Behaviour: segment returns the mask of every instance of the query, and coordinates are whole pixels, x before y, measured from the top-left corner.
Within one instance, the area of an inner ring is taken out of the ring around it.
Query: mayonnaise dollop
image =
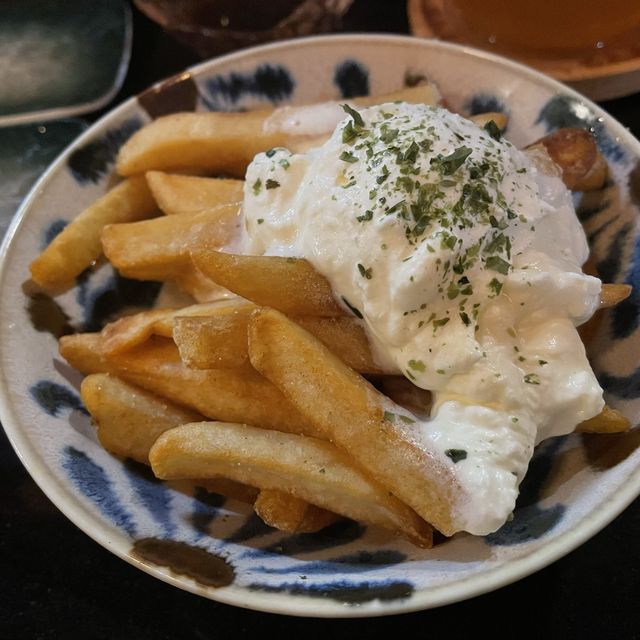
[[[485,535],[501,527],[511,512],[535,445],[542,439],[571,432],[578,423],[597,414],[603,406],[602,391],[592,371],[575,327],[589,318],[598,306],[601,282],[580,270],[588,255],[587,240],[574,212],[570,194],[558,176],[543,173],[529,156],[500,137],[496,129],[485,129],[440,107],[392,103],[349,113],[325,144],[302,155],[279,148],[257,156],[247,170],[244,205],[246,253],[304,257],[329,280],[337,299],[364,323],[375,355],[382,365],[402,371],[415,385],[433,391],[434,401],[430,420],[415,423],[415,438],[450,466],[464,491],[472,497],[453,514],[457,529]]]

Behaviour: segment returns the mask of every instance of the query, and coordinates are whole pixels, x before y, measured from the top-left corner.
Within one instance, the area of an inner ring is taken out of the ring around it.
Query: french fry
[[[604,409],[596,416],[579,424],[575,431],[589,433],[618,433],[628,431],[631,427],[630,421],[620,412],[605,405]]]
[[[593,136],[587,130],[576,128],[563,128],[555,131],[542,138],[526,148],[529,153],[537,148],[543,147],[561,171],[563,181],[568,189],[575,191],[588,191],[601,189],[605,183],[608,171],[608,167],[606,161],[600,152]]]
[[[315,338],[275,310],[258,310],[253,314],[249,327],[249,352],[252,365],[275,384],[298,410],[328,439],[350,455],[354,461],[421,516],[446,535],[456,533],[451,514],[467,498],[450,469],[439,461],[432,453],[417,444],[410,424],[386,418],[393,403],[378,392],[364,379],[345,365]],[[402,416],[402,410],[398,406],[397,413]]]
[[[94,374],[86,377],[81,384],[81,397],[87,409],[97,424],[97,430],[99,441],[105,449],[119,456],[128,457],[145,464],[149,464],[148,456],[151,446],[164,431],[183,424],[203,419],[201,414],[175,405],[149,392],[136,387],[108,374]]]
[[[150,217],[156,210],[156,205],[144,178],[136,177],[121,182],[87,208],[63,229],[30,265],[30,269],[33,280],[40,286],[49,290],[60,290],[73,285],[74,279],[95,262],[102,254],[101,233],[104,227],[109,224],[131,222]]]
[[[501,112],[487,112],[484,113],[473,115],[468,118],[478,126],[482,128],[492,120],[495,124],[502,132],[506,127],[508,120],[507,115]]]
[[[317,273],[308,261],[303,259],[266,256],[247,256],[211,251],[196,250],[191,255],[194,264],[203,274],[221,286],[259,305],[272,307],[288,314],[335,317],[346,315],[333,297],[332,289],[325,277]]]
[[[218,248],[232,239],[235,234],[239,223],[238,207],[221,206],[216,210],[161,217],[136,223],[107,225],[102,232],[102,243],[105,254],[114,267],[124,276],[144,280],[154,280],[172,279],[191,268],[189,254],[192,249]]]
[[[232,313],[210,315],[206,317],[186,317],[176,314],[173,325],[173,337],[179,350],[181,358],[187,366],[201,369],[238,367],[248,363],[247,330],[249,316],[255,307],[246,305],[237,311]],[[347,365],[363,374],[400,373],[394,370],[384,370],[374,361],[365,331],[354,319],[345,317],[339,318],[331,318],[307,316],[291,316],[294,321],[315,336]]]
[[[600,309],[609,308],[615,306],[630,296],[632,289],[631,285],[623,284],[619,284],[603,283],[602,285],[600,299]]]
[[[312,438],[260,429],[244,425],[216,422],[184,425],[166,432],[156,441],[149,455],[154,473],[161,479],[177,479],[189,477],[223,477],[263,489],[279,490],[338,514],[370,524],[379,525],[405,535],[420,546],[429,547],[432,543],[432,529],[417,514],[352,465],[347,456],[329,443]]]
[[[178,316],[184,318],[195,316],[201,317],[214,316],[221,316],[231,314],[240,309],[254,309],[253,305],[243,300],[237,299],[226,299],[214,302],[194,305],[178,309],[170,308],[149,310],[123,317],[106,325],[101,331],[104,351],[108,354],[112,354],[126,350],[143,343],[153,335],[171,338],[173,334],[174,318]]]
[[[232,206],[243,201],[243,181],[239,180],[199,177],[165,173],[156,171],[146,172],[146,180],[153,196],[160,210],[167,215],[173,215],[216,210],[218,206]]]
[[[263,124],[270,111],[251,111],[239,113],[206,112],[202,113],[178,113],[158,118],[134,134],[119,150],[116,168],[120,175],[128,176],[152,170],[168,171],[195,168],[205,169],[213,173],[222,172],[238,177],[243,177],[245,169],[257,153],[286,143],[286,135],[280,131],[265,132]]]
[[[340,517],[335,514],[311,504],[302,499],[281,491],[272,489],[262,489],[259,494],[253,506],[256,513],[265,523],[279,530],[291,533],[310,533],[318,531],[333,523]]]
[[[319,432],[285,399],[277,388],[252,369],[199,370],[187,368],[181,361],[177,349],[172,341],[164,338],[152,337],[143,344],[125,352],[108,355],[104,352],[103,340],[100,334],[76,334],[64,337],[60,342],[60,352],[70,365],[84,373],[111,373],[132,384],[157,394],[178,405],[192,409],[209,418],[239,422],[247,422],[258,427],[317,436]]]

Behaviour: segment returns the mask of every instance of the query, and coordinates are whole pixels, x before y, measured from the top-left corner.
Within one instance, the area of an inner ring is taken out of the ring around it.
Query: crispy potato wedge
[[[109,354],[124,351],[143,343],[153,335],[171,338],[173,334],[174,319],[178,316],[182,318],[217,316],[226,316],[242,309],[252,310],[255,306],[241,299],[227,299],[209,303],[197,304],[177,309],[173,308],[155,309],[123,317],[106,325],[101,331],[104,351]]]
[[[205,251],[195,250],[191,255],[194,264],[203,274],[221,286],[259,305],[272,307],[288,314],[332,317],[343,316],[345,312],[334,299],[332,290],[326,278],[317,273],[308,261],[303,259],[266,256],[250,256],[238,255],[216,251]]]
[[[287,401],[276,387],[252,369],[199,370],[187,368],[181,361],[177,349],[172,341],[164,338],[152,337],[143,344],[124,352],[109,355],[104,352],[103,340],[100,334],[77,334],[64,337],[60,342],[60,352],[70,365],[84,373],[111,373],[130,383],[159,395],[179,405],[196,411],[209,418],[249,423],[259,427],[318,436],[318,431]]]
[[[161,479],[177,479],[189,477],[223,477],[259,488],[283,491],[317,506],[365,523],[379,525],[405,535],[418,545],[428,547],[432,545],[432,529],[417,514],[352,465],[348,457],[329,443],[312,438],[241,425],[218,422],[210,423],[205,422],[181,426],[164,433],[151,448],[150,459],[154,473]]]
[[[238,113],[207,112],[199,113],[177,113],[156,119],[134,134],[119,150],[116,168],[120,175],[128,176],[152,170],[168,171],[195,168],[206,169],[212,173],[223,172],[238,177],[243,177],[246,168],[257,153],[286,143],[286,135],[280,131],[265,131],[263,124],[270,111],[251,111]]]
[[[603,283],[602,286],[600,298],[600,309],[610,308],[618,304],[630,296],[632,291],[632,286],[625,284],[617,284]]]
[[[81,386],[81,395],[83,402],[97,425],[98,438],[105,449],[117,455],[130,458],[145,464],[149,464],[148,458],[149,450],[158,437],[166,430],[180,425],[202,419],[201,414],[178,406],[154,394],[131,385],[109,374],[91,374],[84,379]]]
[[[528,151],[542,146],[561,171],[563,181],[568,189],[575,191],[589,191],[601,189],[604,185],[609,170],[606,161],[600,152],[593,136],[587,130],[576,128],[561,128],[549,134],[527,147]]]
[[[506,127],[508,122],[508,118],[506,114],[501,112],[488,112],[484,113],[473,115],[468,118],[478,126],[482,128],[492,120],[495,124],[502,132]]]
[[[255,307],[246,305],[236,312],[224,314],[213,314],[206,317],[182,317],[177,313],[173,325],[173,337],[183,361],[187,366],[200,369],[241,367],[248,362],[247,327],[250,315]],[[345,317],[339,318],[331,318],[307,316],[291,316],[294,321],[315,336],[344,362],[356,371],[369,374],[392,373],[400,373],[398,371],[384,370],[376,363],[371,353],[367,336],[361,325],[354,319]]]
[[[275,384],[298,410],[328,439],[350,455],[357,464],[425,519],[447,536],[455,533],[451,514],[463,500],[468,499],[449,468],[433,454],[416,443],[411,424],[412,419],[376,390],[364,379],[345,365],[313,336],[275,310],[258,310],[253,314],[249,327],[249,352],[252,365]],[[404,415],[408,423],[394,417]],[[393,407],[393,420],[387,419]]]
[[[239,207],[220,206],[216,210],[161,217],[136,223],[107,225],[102,232],[102,243],[105,254],[114,267],[123,275],[132,278],[146,280],[157,280],[172,279],[187,270],[191,270],[190,251],[194,249],[202,250],[219,248],[231,240],[235,234],[239,224]]]
[[[220,206],[231,206],[243,202],[243,181],[239,180],[199,177],[176,174],[170,174],[157,171],[151,171],[146,173],[147,184],[160,210],[167,215],[174,215],[186,213],[192,214],[207,211],[216,210]]]
[[[340,518],[336,514],[311,504],[304,500],[282,491],[271,489],[262,489],[259,494],[253,506],[256,513],[265,523],[279,530],[291,533],[310,533],[318,531],[333,523]]]
[[[576,427],[576,431],[588,433],[617,433],[629,431],[631,427],[630,421],[620,412],[605,405],[604,409],[596,416],[583,422]]]
[[[107,224],[133,222],[152,216],[156,210],[156,205],[143,177],[135,177],[121,182],[83,211],[62,230],[30,265],[30,269],[33,280],[40,286],[46,289],[56,291],[72,286],[76,277],[89,267],[102,255],[101,232]]]

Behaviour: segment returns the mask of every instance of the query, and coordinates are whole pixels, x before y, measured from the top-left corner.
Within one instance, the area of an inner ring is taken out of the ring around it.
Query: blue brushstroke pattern
[[[257,67],[253,72],[245,73],[234,72],[227,75],[218,75],[205,81],[206,94],[203,99],[208,109],[215,111],[226,110],[234,106],[244,97],[248,95],[268,99],[271,103],[276,104],[291,97],[295,88],[295,82],[290,72],[282,65],[263,64]]]
[[[201,487],[196,487],[193,503],[193,510],[188,519],[196,532],[196,541],[209,534],[209,528],[211,524],[218,515],[220,507],[222,507],[226,501],[225,496],[212,493]]]
[[[360,538],[364,533],[365,527],[351,520],[341,520],[315,533],[294,534],[283,538],[263,550],[267,552],[291,555],[314,552],[328,549],[352,542]]]
[[[82,331],[89,332],[99,331],[122,310],[128,307],[149,308],[153,306],[163,283],[151,281],[143,281],[128,279],[115,272],[107,282],[94,289],[90,288],[90,271],[86,271],[77,279],[76,298],[83,311]]]
[[[561,520],[566,510],[565,506],[560,503],[544,508],[538,505],[543,487],[552,470],[555,456],[566,440],[566,436],[548,440],[536,454],[530,464],[526,475],[520,486],[519,495],[512,519],[497,531],[484,538],[490,545],[505,546],[516,545],[542,537],[555,527]]]
[[[640,324],[640,237],[636,238],[633,253],[630,262],[630,268],[623,281],[633,287],[630,296],[610,310],[612,332],[616,339],[622,339],[627,337],[635,332]],[[628,234],[632,231],[629,229]]]
[[[258,538],[274,533],[275,530],[264,522],[257,514],[252,513],[244,522],[240,527],[225,539],[228,542],[235,543],[239,543]]]
[[[71,480],[80,492],[94,503],[105,517],[109,519],[114,525],[124,530],[131,536],[135,536],[136,530],[133,518],[129,512],[124,508],[114,490],[113,485],[104,469],[83,452],[71,446],[67,446],[64,450],[62,466],[67,472]]]
[[[336,66],[333,79],[334,83],[339,89],[341,97],[347,99],[362,96],[366,96],[370,94],[369,77],[369,73],[366,67],[361,63],[353,59],[349,59],[342,62]]]
[[[78,395],[66,386],[47,380],[40,380],[29,388],[29,392],[31,396],[40,407],[50,416],[56,417],[65,409],[80,411],[88,416],[88,413]]]
[[[399,551],[391,550],[379,550],[374,552],[362,551],[355,554],[324,560],[307,562],[303,565],[298,564],[272,568],[264,566],[252,567],[252,572],[274,575],[285,575],[291,573],[303,573],[309,575],[317,575],[343,573],[359,573],[376,570],[381,568],[399,564],[407,560],[407,556]]]
[[[627,154],[624,148],[616,142],[608,132],[605,125],[599,119],[581,100],[569,96],[557,95],[550,99],[541,109],[535,123],[545,125],[547,131],[565,127],[577,127],[587,129],[593,133],[603,154],[612,162],[624,162],[627,158]]]
[[[100,137],[87,143],[73,152],[67,160],[67,166],[78,183],[82,184],[91,183],[97,184],[109,171],[115,160],[120,147],[142,126],[142,122],[137,116],[126,120],[119,126],[108,130]]]
[[[640,366],[631,374],[627,376],[617,376],[602,372],[597,375],[598,381],[604,390],[622,399],[636,399],[640,397]]]
[[[280,585],[271,585],[259,583],[253,583],[248,586],[249,590],[271,593],[288,593],[292,595],[297,595],[336,600],[351,605],[357,605],[376,600],[385,601],[390,601],[409,598],[413,593],[415,588],[410,582],[404,581],[387,580],[378,582],[360,582],[340,581],[317,584],[307,584],[303,582],[284,583]]]
[[[507,113],[506,105],[495,95],[487,93],[477,93],[468,100],[465,105],[465,109],[470,115],[474,115],[482,113],[495,112]]]
[[[171,519],[171,493],[164,482],[156,478],[149,467],[129,459],[124,462],[125,472],[140,501],[151,515],[156,523],[160,525],[166,537],[172,537],[176,531],[176,526]]]
[[[47,226],[44,231],[42,240],[41,245],[41,250],[44,250],[53,240],[67,225],[68,221],[61,219],[56,219]]]

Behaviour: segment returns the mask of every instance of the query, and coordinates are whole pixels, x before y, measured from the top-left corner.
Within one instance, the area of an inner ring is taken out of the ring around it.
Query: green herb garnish
[[[458,463],[458,462],[467,459],[467,451],[460,449],[445,449],[445,455],[451,459],[454,463]]]

